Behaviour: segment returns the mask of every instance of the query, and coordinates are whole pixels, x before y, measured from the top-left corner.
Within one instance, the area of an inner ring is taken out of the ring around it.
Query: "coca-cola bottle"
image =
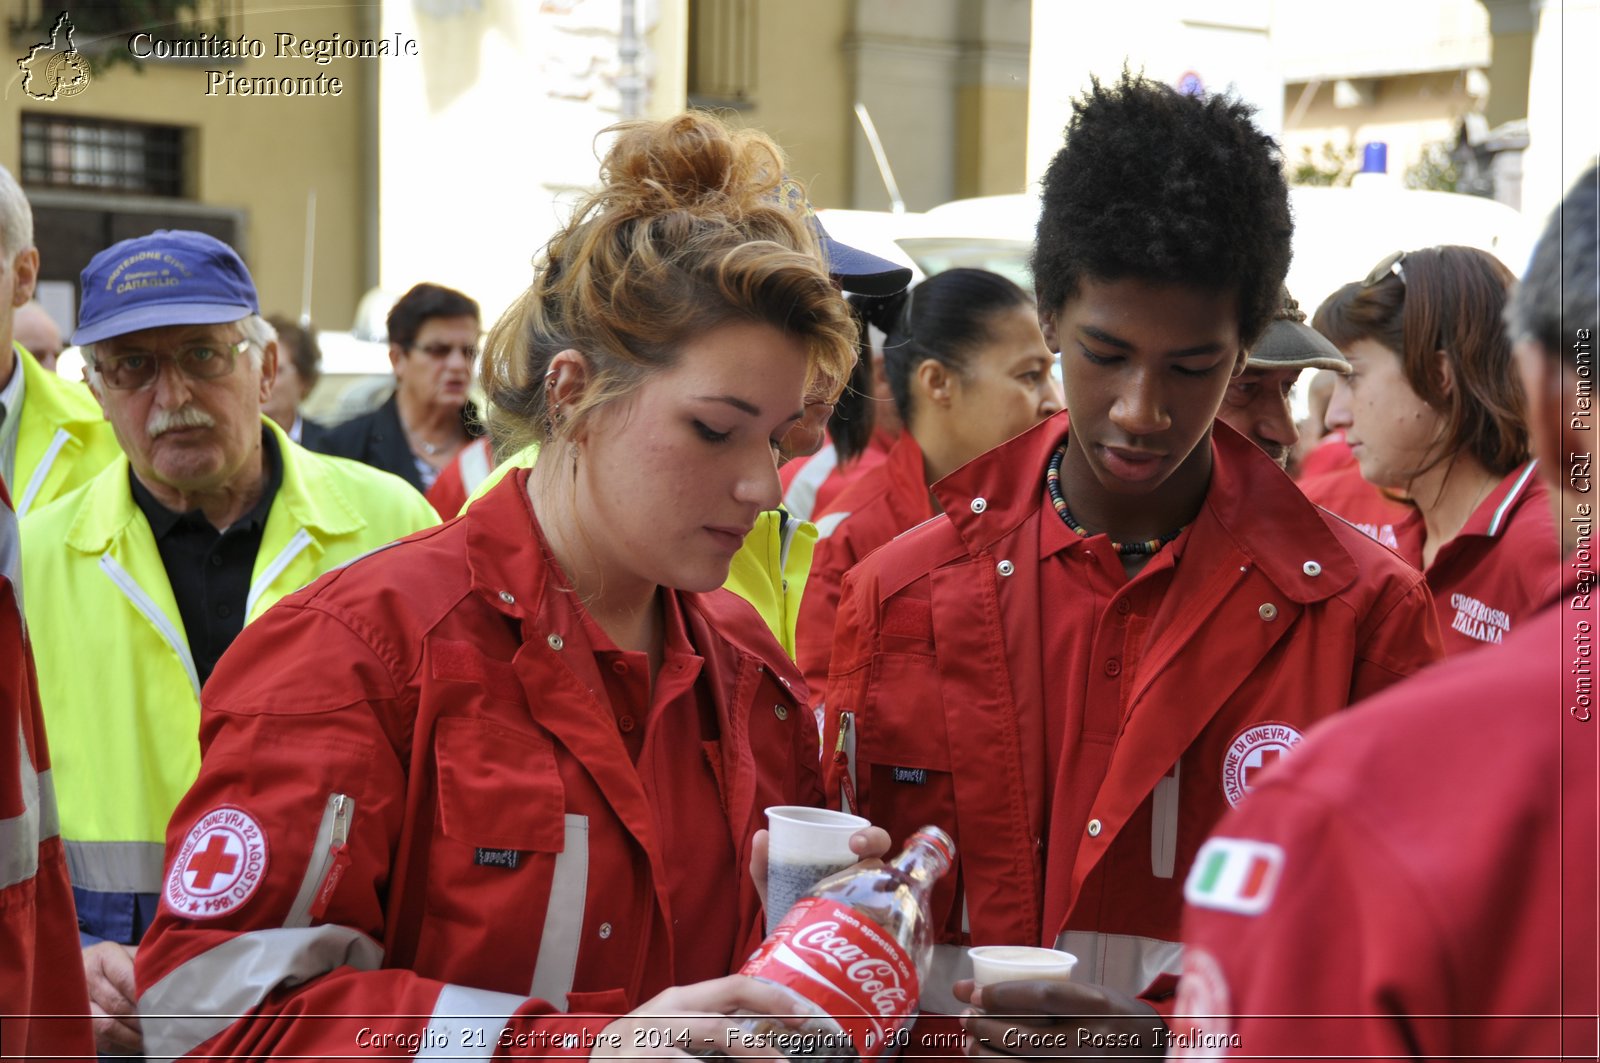
[[[933,952],[929,901],[934,883],[952,866],[955,846],[944,830],[926,825],[911,835],[902,851],[883,867],[852,867],[824,879],[794,906],[739,972],[785,988],[793,1003],[792,1014],[814,1016],[797,1027],[764,1017],[746,1016],[730,1020],[746,1037],[781,1050],[790,1060],[872,1060],[904,1045],[906,1029],[917,1015],[921,981]]]

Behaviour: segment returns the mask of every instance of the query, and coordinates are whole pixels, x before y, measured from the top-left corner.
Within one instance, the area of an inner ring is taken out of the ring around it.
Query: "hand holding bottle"
[[[779,1014],[812,1016],[799,1027],[788,1031],[775,1029],[768,1018],[752,1015],[740,1026],[753,1036],[777,1042],[791,1060],[850,1060],[875,1058],[905,1047],[907,1030],[918,1011],[921,980],[931,959],[933,938],[929,902],[933,887],[954,861],[954,845],[938,827],[927,826],[913,833],[903,850],[887,864],[867,860],[824,880],[792,908],[740,972],[782,988],[789,1002]]]

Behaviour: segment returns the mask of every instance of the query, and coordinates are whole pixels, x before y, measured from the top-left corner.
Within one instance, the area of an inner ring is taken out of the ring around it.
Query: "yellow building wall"
[[[811,201],[817,207],[850,207],[852,137],[857,134],[853,106],[854,84],[844,43],[851,30],[852,10],[850,0],[809,0],[805,4],[763,3],[755,4],[757,53],[752,107],[720,113],[736,126],[759,128],[773,137],[788,154],[791,172],[807,184]]]
[[[968,84],[960,87],[957,95],[958,121],[957,196],[962,197],[1019,193],[1026,190],[1026,146],[1028,131],[1028,93],[1025,87],[1013,88],[1001,86]]]
[[[283,32],[316,39],[365,37],[360,7],[340,4],[322,7],[276,6],[263,10],[245,4],[241,25],[229,33],[263,40],[265,59],[213,59],[106,64],[80,39],[75,42],[92,64],[92,81],[78,96],[38,102],[24,95],[13,63],[0,110],[0,160],[20,179],[21,115],[26,112],[179,125],[193,130],[189,167],[192,197],[183,201],[244,212],[240,249],[258,286],[263,311],[298,315],[301,305],[308,191],[317,192],[312,317],[321,327],[347,329],[367,282],[363,127],[379,64],[406,59],[335,59],[322,67],[307,59],[277,58],[275,33]],[[234,71],[240,78],[337,76],[342,82],[341,96],[254,97],[207,95],[207,70]],[[94,195],[95,206],[115,211],[120,197]],[[29,42],[12,40],[8,53],[24,54]],[[158,31],[163,38],[183,35],[181,26]]]

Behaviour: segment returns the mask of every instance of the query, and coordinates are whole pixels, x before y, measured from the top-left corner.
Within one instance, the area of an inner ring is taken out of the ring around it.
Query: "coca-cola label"
[[[910,1024],[917,1010],[921,990],[916,968],[907,952],[877,924],[843,905],[823,897],[807,897],[799,901],[739,972],[782,985],[810,1001],[837,1021],[864,1060],[881,1056],[896,1039],[891,1036]]]

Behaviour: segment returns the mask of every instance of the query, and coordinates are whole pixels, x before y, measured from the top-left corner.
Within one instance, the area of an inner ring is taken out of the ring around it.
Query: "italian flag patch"
[[[1284,852],[1279,846],[1259,841],[1214,836],[1204,844],[1197,855],[1185,885],[1185,899],[1193,906],[1251,915],[1259,914],[1269,906],[1280,878],[1284,860]]]

